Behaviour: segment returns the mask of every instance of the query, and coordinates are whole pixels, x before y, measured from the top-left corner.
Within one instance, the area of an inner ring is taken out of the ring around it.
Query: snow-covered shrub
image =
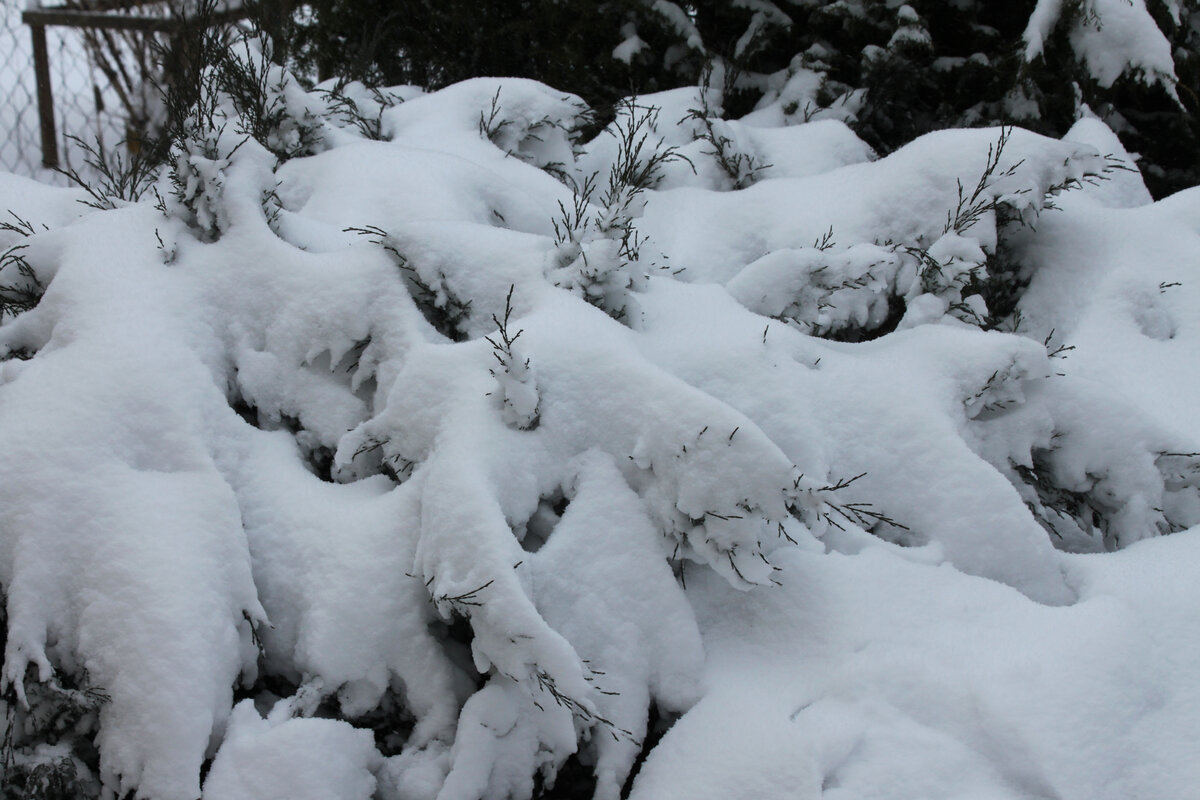
[[[1053,207],[1054,196],[1083,182],[1102,179],[1116,167],[1091,151],[1061,145],[1043,149],[1026,131],[975,131],[976,147],[955,153],[944,134],[929,135],[876,164],[853,166],[807,178],[802,208],[788,207],[771,185],[746,190],[748,197],[726,198],[704,190],[666,194],[651,200],[639,228],[675,265],[686,266],[681,278],[724,281],[731,294],[753,311],[796,325],[808,333],[853,341],[950,313],[970,324],[995,328],[1011,313],[1029,276],[1013,263],[1008,240],[1016,229],[1034,224],[1044,209]],[[925,161],[936,147],[941,149],[939,182],[916,203],[909,195],[929,185],[930,175],[912,171],[910,164]],[[891,174],[887,200],[875,193],[871,174]],[[738,218],[737,226],[719,226],[716,218]],[[798,224],[784,225],[787,218],[798,218]],[[908,197],[902,210],[895,204]],[[687,226],[673,221],[688,218]]]
[[[23,252],[29,246],[22,244],[16,244],[11,246],[0,255],[0,274],[9,282],[0,286],[0,318],[6,315],[13,316],[36,306],[45,288]]]
[[[572,291],[617,319],[629,319],[637,310],[632,307],[630,292],[643,290],[653,267],[665,268],[661,264],[641,264],[642,239],[633,222],[644,208],[644,193],[659,185],[666,165],[684,158],[675,147],[666,145],[662,137],[655,138],[660,109],[655,106],[640,105],[631,98],[618,109],[617,119],[604,131],[614,139],[616,149],[601,185],[598,171],[575,182],[571,207],[559,202],[560,216],[553,221],[556,246],[548,274],[554,284]]]
[[[388,114],[386,132],[389,137],[407,137],[428,141],[436,129],[442,136],[457,138],[471,136],[484,139],[505,154],[561,177],[567,175],[574,163],[574,149],[582,130],[591,120],[591,111],[579,98],[531,81],[505,80],[481,78],[463,82],[417,100]]]
[[[397,87],[390,89],[382,89],[378,87],[368,87],[359,82],[335,79],[317,87],[317,92],[321,94],[329,105],[322,115],[339,128],[353,127],[366,138],[376,140],[382,139],[382,112],[404,101],[409,97],[419,96],[420,90],[413,87]]]
[[[0,796],[6,798],[45,798],[49,800],[98,796],[100,785],[84,760],[95,751],[91,740],[97,734],[98,711],[109,699],[102,690],[89,686],[73,687],[69,676],[64,680],[56,676],[46,682],[32,685],[23,702],[19,702],[15,692],[9,692],[2,702],[6,720],[3,741],[0,745]]]
[[[1113,646],[1093,617],[1181,632],[1195,619],[1179,580],[1139,585],[1176,552],[1195,563],[1195,530],[1133,547],[1105,562],[1067,552],[1118,549],[1199,523],[1195,264],[1200,245],[1194,192],[1151,205],[1134,171],[1090,185],[1121,152],[1098,120],[1060,141],[1018,129],[949,130],[925,136],[880,160],[838,120],[813,121],[766,135],[745,121],[687,117],[695,89],[629,99],[607,133],[579,142],[580,102],[530,80],[478,80],[391,103],[343,85],[355,105],[272,78],[285,116],[257,115],[216,82],[147,196],[87,208],[82,194],[0,176],[0,207],[13,209],[0,285],[0,583],[5,595],[5,789],[178,800],[284,796],[480,800],[553,796],[555,780],[581,777],[594,798],[728,797],[751,774],[767,797],[794,796],[798,786],[865,793],[913,756],[917,793],[1104,795],[1115,751],[1156,768],[1119,775],[1124,796],[1174,796],[1196,776],[1159,769],[1157,737],[1091,735],[1134,727],[1190,731],[1198,658],[1164,634],[1131,653]],[[716,145],[703,131],[753,143],[765,166],[740,190],[715,162],[693,168],[681,158]],[[1060,668],[1012,664],[996,679],[974,645],[979,619]],[[1031,685],[1074,712],[1014,721],[997,684]],[[1098,703],[1092,689],[1160,671],[1172,692]],[[1049,757],[1085,734],[1092,744],[1061,763]],[[932,667],[908,633],[947,656]],[[927,744],[952,766],[926,770]],[[928,628],[929,607],[947,616],[945,631]]]
[[[755,155],[739,148],[734,138],[736,134],[722,117],[721,99],[728,89],[724,86],[712,87],[713,71],[711,67],[702,74],[697,93],[698,105],[689,109],[685,120],[695,121],[695,138],[708,144],[708,148],[703,154],[713,159],[728,179],[732,189],[738,190],[746,188],[758,179],[759,174],[770,167]],[[720,77],[723,85],[725,76],[722,69]]]

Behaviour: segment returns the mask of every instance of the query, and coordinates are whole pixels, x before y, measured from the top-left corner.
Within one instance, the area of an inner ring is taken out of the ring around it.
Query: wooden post
[[[41,137],[42,159],[43,166],[54,169],[59,164],[47,45],[44,25],[30,25],[31,30]]]
[[[42,164],[49,168],[58,167],[59,160],[45,28],[51,26],[137,31],[149,33],[163,31],[177,35],[184,20],[168,17],[102,13],[106,9],[124,9],[156,4],[156,0],[93,0],[90,6],[99,10],[87,10],[61,7],[47,8],[35,8],[22,12],[22,20],[31,30],[42,148]],[[249,17],[249,9],[239,4],[215,13],[207,21],[209,25],[237,21]]]

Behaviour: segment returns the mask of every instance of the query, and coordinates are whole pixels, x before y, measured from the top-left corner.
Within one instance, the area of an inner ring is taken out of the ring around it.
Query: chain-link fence
[[[84,169],[84,152],[75,137],[102,151],[117,145],[124,136],[124,112],[106,79],[93,65],[79,29],[53,26],[46,28],[48,62],[59,163],[64,168]],[[42,166],[42,149],[32,41],[29,27],[22,23],[23,0],[0,0],[0,76],[0,169],[50,182],[64,183],[65,177]]]

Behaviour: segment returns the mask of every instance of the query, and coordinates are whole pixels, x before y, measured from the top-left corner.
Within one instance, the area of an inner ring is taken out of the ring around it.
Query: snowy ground
[[[696,89],[643,98],[593,143],[572,141],[579,101],[533,82],[475,80],[429,95],[403,88],[384,100],[359,93],[360,125],[293,84],[281,95],[290,117],[266,144],[304,153],[281,164],[260,143],[202,131],[145,200],[101,211],[80,205],[81,193],[0,175],[0,206],[32,224],[0,231],[6,296],[45,294],[1,326],[0,399],[0,573],[9,619],[4,671],[22,768],[71,756],[83,786],[154,798],[525,798],[575,756],[596,774],[596,798],[618,798],[647,737],[650,705],[676,722],[638,768],[631,798],[1190,798],[1200,780],[1200,496],[1200,385],[1200,193],[1194,189],[1153,204],[1113,134],[1087,117],[1061,142],[1022,131],[958,130],[932,134],[881,160],[835,119],[786,128],[716,120],[730,146],[762,166],[740,191],[700,136]],[[104,693],[52,747],[38,715],[64,701],[66,681]],[[1013,315],[986,306],[1005,270],[1030,280]]]

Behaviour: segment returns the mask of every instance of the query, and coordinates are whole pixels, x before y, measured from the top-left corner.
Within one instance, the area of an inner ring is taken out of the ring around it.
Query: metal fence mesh
[[[60,166],[87,173],[82,147],[71,137],[76,137],[103,151],[116,146],[122,139],[125,125],[123,109],[104,77],[92,66],[80,30],[63,27],[47,27],[46,33]],[[67,180],[62,174],[43,167],[36,86],[30,31],[21,21],[24,0],[0,0],[0,169],[44,181],[62,184]]]

